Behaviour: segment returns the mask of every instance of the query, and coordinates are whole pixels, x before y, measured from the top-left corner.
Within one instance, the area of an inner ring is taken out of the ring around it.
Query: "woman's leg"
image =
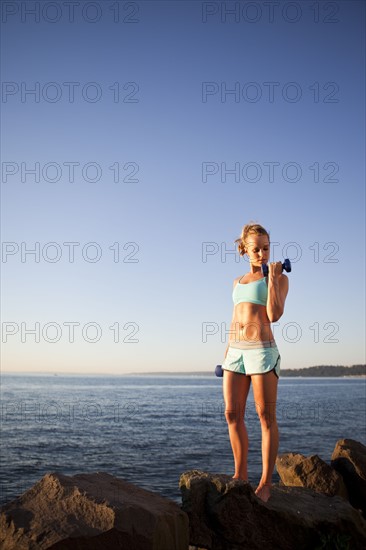
[[[251,376],[253,388],[253,394],[257,412],[261,423],[262,441],[262,476],[258,486],[255,492],[262,500],[267,501],[270,495],[270,489],[273,472],[278,451],[279,441],[279,436],[276,415],[276,407],[278,379],[274,371],[265,374],[253,375]]]
[[[251,382],[250,377],[243,374],[235,373],[224,369],[223,382],[223,392],[225,404],[225,417],[228,424],[229,434],[232,449],[234,458],[235,469],[234,478],[239,478],[244,480],[248,480],[247,466],[248,444],[248,435],[244,420],[246,402]]]

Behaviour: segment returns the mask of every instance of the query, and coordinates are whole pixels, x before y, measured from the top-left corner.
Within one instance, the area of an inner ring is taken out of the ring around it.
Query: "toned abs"
[[[234,306],[234,314],[230,329],[229,342],[241,341],[243,340],[253,342],[262,342],[272,340],[274,339],[269,319],[266,310],[266,306],[246,302],[242,302]]]

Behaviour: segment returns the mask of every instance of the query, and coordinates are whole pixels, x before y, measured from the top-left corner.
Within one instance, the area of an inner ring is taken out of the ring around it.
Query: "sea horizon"
[[[0,379],[2,375],[9,376],[23,375],[30,376],[71,376],[88,377],[92,376],[99,377],[147,376],[176,376],[215,377],[215,373],[210,371],[181,371],[177,372],[171,371],[164,371],[137,373],[104,373],[82,372],[74,371],[76,372],[65,372],[43,371],[17,371],[13,372],[9,371],[0,371]],[[357,378],[366,378],[366,374],[362,375],[347,374],[338,376],[335,378],[346,378],[350,377]],[[299,375],[298,378],[328,378],[332,379],[336,377],[332,376],[307,376]],[[292,376],[288,376],[280,374],[280,378],[295,378]],[[295,371],[299,369],[285,369],[288,370]]]

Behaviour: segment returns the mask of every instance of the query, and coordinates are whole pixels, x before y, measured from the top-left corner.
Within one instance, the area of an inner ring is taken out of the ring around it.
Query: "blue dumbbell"
[[[289,259],[285,259],[283,263],[282,264],[282,270],[284,270],[287,272],[291,272],[291,263]],[[264,277],[268,275],[268,266],[267,264],[263,264],[261,268],[262,269],[262,273]]]
[[[223,370],[221,365],[217,365],[215,369],[215,373],[216,377],[223,377]]]

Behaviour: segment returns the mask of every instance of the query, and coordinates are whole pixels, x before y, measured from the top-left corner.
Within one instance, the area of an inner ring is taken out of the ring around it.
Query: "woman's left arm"
[[[288,277],[284,274],[282,274],[282,262],[274,262],[269,264],[268,265],[268,296],[266,309],[268,317],[271,323],[279,320],[284,311],[285,302],[289,287]]]

